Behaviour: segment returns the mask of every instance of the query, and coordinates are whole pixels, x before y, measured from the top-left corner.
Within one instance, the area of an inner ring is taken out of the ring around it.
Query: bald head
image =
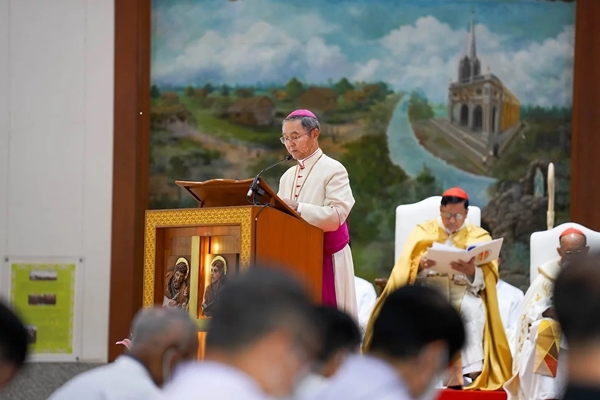
[[[133,338],[128,352],[147,368],[155,383],[159,386],[163,385],[169,378],[172,372],[179,363],[196,359],[199,345],[198,340],[197,327],[184,309],[174,308],[162,308],[156,307],[139,311],[133,321],[131,329]]]
[[[568,264],[580,258],[587,256],[589,249],[586,237],[583,233],[578,233],[575,232],[562,235],[559,239],[560,246],[557,250],[561,258],[561,262],[564,264]]]
[[[145,352],[167,347],[176,347],[182,349],[198,346],[197,327],[190,318],[187,312],[181,309],[169,308],[156,308],[144,309],[138,312],[132,323],[131,329],[133,338],[131,346],[131,353]]]

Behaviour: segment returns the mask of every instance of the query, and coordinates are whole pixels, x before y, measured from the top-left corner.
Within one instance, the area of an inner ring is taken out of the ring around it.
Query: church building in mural
[[[487,75],[481,73],[481,64],[476,52],[475,25],[472,17],[466,54],[460,60],[458,67],[458,80],[449,84],[448,105],[448,116],[450,123],[465,133],[471,135],[475,134],[475,138],[482,142],[487,148],[496,152],[501,145],[509,140],[519,129],[521,125],[520,116],[520,101],[488,67]]]

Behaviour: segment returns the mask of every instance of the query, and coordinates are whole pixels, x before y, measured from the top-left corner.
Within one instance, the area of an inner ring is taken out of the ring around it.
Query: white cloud
[[[398,90],[422,89],[433,102],[446,102],[448,82],[456,80],[459,60],[467,51],[468,29],[455,29],[431,16],[419,18],[414,24],[400,26],[376,42],[361,45],[371,47],[382,55],[360,63],[349,58],[340,47],[327,42],[323,35],[339,28],[328,24],[315,12],[304,13],[288,10],[289,19],[268,23],[252,14],[257,8],[240,8],[234,14],[249,16],[233,24],[230,30],[220,25],[218,30],[209,30],[194,40],[180,36],[171,40],[178,43],[187,42],[177,57],[154,60],[152,72],[153,81],[180,85],[209,80],[216,83],[251,84],[259,82],[285,82],[293,76],[312,84],[326,83],[328,79],[337,80],[345,76],[352,81],[386,81]],[[479,24],[475,26],[477,52],[484,73],[490,68],[519,98],[523,104],[532,104],[544,106],[571,105],[574,46],[574,26],[567,26],[558,36],[539,42],[528,42],[515,47],[506,36],[490,31],[485,25]],[[262,2],[277,5],[269,0],[255,0]]]
[[[226,35],[213,31],[206,32],[203,36],[187,45],[183,53],[171,61],[162,63],[156,62],[152,71],[153,80],[160,82],[167,80],[170,84],[181,85],[188,84],[198,76],[204,76],[216,83],[232,82],[242,84],[253,84],[257,82],[273,82],[289,79],[294,76],[311,83],[326,83],[328,78],[337,79],[353,73],[353,68],[338,46],[330,46],[319,36],[313,36],[305,43],[288,35],[285,30],[261,21],[254,24],[245,32]]]
[[[456,80],[459,60],[466,52],[468,37],[468,30],[455,30],[431,16],[417,19],[414,25],[406,25],[392,31],[379,42],[388,52],[384,58],[370,60],[358,67],[355,79],[362,80],[385,80],[400,90],[422,89],[430,99],[436,102],[446,102],[449,79]],[[508,38],[490,31],[486,26],[479,24],[475,26],[477,53],[482,65],[482,72],[487,72],[488,66],[519,98],[523,104],[534,104],[544,106],[556,105],[561,106],[571,104],[574,45],[574,26],[567,26],[556,38],[549,38],[541,43],[531,42],[518,49],[512,51],[506,44]]]

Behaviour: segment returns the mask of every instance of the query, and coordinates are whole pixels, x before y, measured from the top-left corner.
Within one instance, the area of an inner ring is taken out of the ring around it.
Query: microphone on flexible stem
[[[293,158],[291,155],[287,155],[281,160],[270,166],[265,168],[258,173],[254,179],[250,187],[246,197],[248,201],[250,201],[255,205],[259,203],[258,199],[264,195],[265,191],[259,185],[260,179],[262,174],[266,171],[276,166],[285,161],[289,161]],[[254,193],[254,200],[252,198]]]

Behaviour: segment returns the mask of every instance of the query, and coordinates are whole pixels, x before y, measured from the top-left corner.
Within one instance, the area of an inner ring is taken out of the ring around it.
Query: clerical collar
[[[451,232],[447,229],[443,223],[441,216],[437,218],[438,222],[438,223],[444,230],[448,235],[452,235],[458,232],[464,228],[468,225],[468,221],[466,218],[460,228],[458,228],[455,232]]]
[[[301,160],[297,160],[300,169],[304,169],[306,165],[304,164],[312,158],[313,158],[322,150],[319,148],[317,148],[317,150],[307,157]]]

